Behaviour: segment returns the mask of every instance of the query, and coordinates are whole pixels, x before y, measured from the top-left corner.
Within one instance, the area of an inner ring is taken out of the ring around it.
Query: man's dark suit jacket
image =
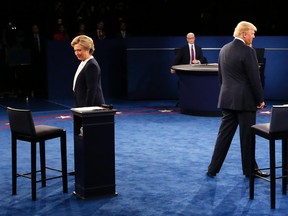
[[[175,50],[176,54],[173,64],[173,65],[190,64],[190,49],[188,44],[186,44],[186,45]],[[199,45],[194,44],[194,46],[196,53],[196,59],[199,60],[200,60],[201,64],[206,64],[207,62],[207,61],[203,54],[202,49]]]
[[[126,39],[130,37],[130,36],[126,31],[125,34],[125,38],[123,38],[121,31],[117,31],[119,32],[116,32],[115,37],[117,39]]]
[[[224,109],[228,109],[242,111],[253,111],[257,110],[257,106],[264,101],[263,90],[260,80],[260,75],[258,66],[258,62],[256,53],[254,49],[246,45],[241,40],[235,39],[233,41],[225,45],[221,50],[219,54],[219,76],[221,87],[219,96],[218,107]]]
[[[75,106],[78,107],[95,106],[99,106],[103,104],[105,104],[105,102],[102,89],[101,78],[101,70],[99,65],[97,61],[93,58],[86,63],[86,64],[79,74],[76,81],[75,85],[74,94]]]

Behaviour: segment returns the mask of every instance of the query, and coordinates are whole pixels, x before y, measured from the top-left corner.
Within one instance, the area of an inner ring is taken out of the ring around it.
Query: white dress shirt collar
[[[90,57],[83,61],[82,60],[78,67],[74,77],[73,84],[73,91],[75,90],[75,86],[77,78],[80,73],[86,64],[90,59],[94,58],[92,54]]]

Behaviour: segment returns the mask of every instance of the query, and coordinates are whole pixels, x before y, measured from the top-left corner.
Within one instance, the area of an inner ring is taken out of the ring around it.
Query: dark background
[[[147,38],[146,42],[151,41],[152,36],[158,38],[158,44],[164,41],[166,36],[179,37],[185,37],[188,32],[193,32],[198,36],[227,36],[232,37],[234,29],[238,22],[244,20],[252,22],[258,29],[256,36],[283,36],[288,35],[286,7],[276,1],[272,1],[266,2],[257,0],[241,2],[222,0],[191,1],[177,0],[115,0],[111,1],[99,0],[79,0],[75,1],[67,0],[7,0],[1,2],[0,13],[1,36],[0,43],[0,96],[12,93],[13,97],[19,86],[16,81],[23,84],[31,80],[23,72],[23,60],[18,51],[15,52],[19,57],[11,57],[11,52],[15,47],[21,50],[25,49],[25,57],[30,55],[27,54],[29,47],[28,43],[30,36],[32,24],[38,24],[40,28],[40,32],[47,42],[53,42],[52,37],[59,25],[58,21],[61,19],[67,29],[70,36],[70,40],[66,41],[69,47],[70,42],[78,31],[77,27],[80,22],[85,22],[88,31],[87,35],[94,38],[97,20],[103,20],[105,24],[105,28],[107,35],[107,39],[114,39],[118,29],[119,23],[122,19],[127,23],[128,33],[133,39]],[[40,93],[32,91],[31,95],[42,97],[48,96],[47,79],[47,66],[41,73],[36,73],[40,75],[42,80],[34,82],[41,86]],[[115,40],[105,40],[98,43],[107,45],[101,53],[107,53],[106,48],[109,47],[114,51]],[[110,57],[96,56],[102,64]],[[20,80],[19,75],[24,77],[26,81]],[[272,38],[268,37],[269,42],[275,42]],[[101,49],[101,45],[97,43],[97,49]],[[123,44],[123,50],[125,50],[127,44]],[[24,94],[21,87],[21,93],[16,94]],[[25,63],[30,61],[25,59]],[[173,46],[170,42],[169,47]],[[142,44],[143,47],[148,44]],[[30,71],[29,68],[24,71]],[[48,83],[52,83],[49,79]],[[29,85],[24,88],[31,87]]]
[[[19,30],[26,31],[30,31],[33,22],[39,23],[43,31],[49,38],[55,30],[56,26],[56,20],[59,18],[63,19],[68,28],[69,32],[73,34],[76,24],[81,20],[87,23],[91,30],[95,28],[97,19],[104,19],[106,28],[111,37],[116,30],[119,19],[124,19],[127,23],[128,29],[131,35],[136,36],[173,36],[186,35],[187,32],[193,32],[197,35],[209,35],[213,36],[218,35],[232,35],[236,25],[239,21],[244,20],[252,22],[258,28],[257,35],[273,36],[278,35],[288,35],[287,20],[288,20],[286,7],[276,1],[244,1],[240,2],[223,0],[209,1],[210,0],[202,1],[161,0],[147,0],[143,1],[131,0],[117,0],[113,1],[97,0],[99,1],[91,0],[74,1],[66,0],[52,0],[48,1],[30,0],[23,1],[17,0],[12,0],[1,3],[1,29],[10,28],[9,22]]]

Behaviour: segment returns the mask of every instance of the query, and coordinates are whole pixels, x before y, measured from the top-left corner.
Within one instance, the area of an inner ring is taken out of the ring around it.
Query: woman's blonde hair
[[[73,47],[77,44],[81,45],[83,47],[87,50],[89,50],[89,53],[92,54],[94,53],[95,49],[93,39],[88,36],[84,35],[80,35],[78,36],[77,36],[72,40],[71,45]]]
[[[243,21],[239,22],[234,31],[233,36],[236,37],[240,37],[243,32],[246,32],[250,30],[254,30],[256,33],[257,29],[256,26],[255,26],[251,23],[246,21]]]

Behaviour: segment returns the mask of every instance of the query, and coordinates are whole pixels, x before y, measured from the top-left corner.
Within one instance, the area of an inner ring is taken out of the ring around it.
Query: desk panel
[[[187,114],[205,116],[221,116],[221,111],[217,107],[219,93],[220,89],[218,75],[218,64],[209,64],[207,65],[181,65],[173,66],[179,78],[179,106],[182,114]]]

